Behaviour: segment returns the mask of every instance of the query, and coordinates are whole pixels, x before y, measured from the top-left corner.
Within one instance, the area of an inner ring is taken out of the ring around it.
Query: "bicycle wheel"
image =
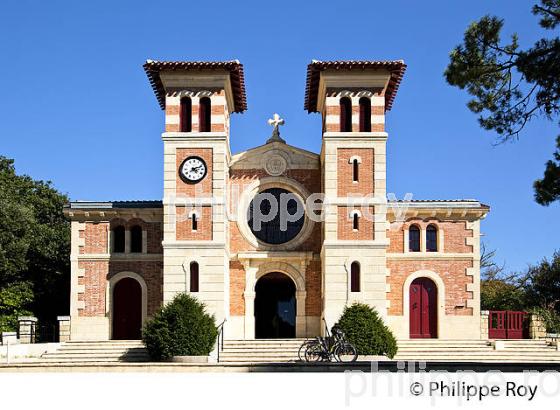
[[[334,355],[337,361],[347,363],[356,361],[358,356],[356,348],[352,344],[348,343],[344,343],[339,345],[335,348]]]
[[[323,348],[319,342],[315,341],[311,341],[308,345],[305,351],[305,361],[308,362],[317,362],[322,360],[323,354]]]
[[[298,351],[298,357],[300,361],[305,361],[305,353],[309,345],[315,341],[311,340],[306,340],[300,347]]]

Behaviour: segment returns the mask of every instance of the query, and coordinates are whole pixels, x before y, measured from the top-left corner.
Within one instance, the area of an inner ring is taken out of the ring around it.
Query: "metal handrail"
[[[324,323],[325,333],[325,337],[330,337],[329,327],[328,326],[327,322],[324,318],[322,319]]]
[[[217,327],[218,332],[217,339],[217,361],[219,364],[220,360],[220,351],[223,351],[224,339],[224,331],[223,333],[225,323],[227,319],[224,319],[221,324]]]

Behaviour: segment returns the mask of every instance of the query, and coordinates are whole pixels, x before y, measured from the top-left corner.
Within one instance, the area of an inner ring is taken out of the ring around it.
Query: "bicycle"
[[[309,345],[315,342],[317,340],[315,339],[307,339],[307,340],[303,342],[298,351],[298,355],[299,361],[306,361],[305,358],[305,353]]]
[[[334,327],[332,336],[321,337],[305,342],[300,349],[306,344],[305,354],[304,354],[306,362],[332,361],[343,362],[352,362],[356,361],[358,356],[356,348],[351,343],[347,341],[344,334],[341,329]]]

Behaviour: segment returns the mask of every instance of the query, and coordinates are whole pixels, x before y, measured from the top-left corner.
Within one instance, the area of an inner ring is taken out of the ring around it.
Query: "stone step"
[[[546,354],[542,353],[536,354],[521,354],[513,355],[509,353],[505,354],[494,353],[488,354],[479,354],[481,353],[473,354],[451,354],[439,352],[437,352],[430,354],[397,354],[395,357],[396,360],[424,360],[449,359],[467,359],[470,361],[475,361],[481,359],[510,360],[517,360],[521,359],[526,360],[537,359],[535,358],[550,360],[560,361],[560,355],[554,354]]]
[[[144,346],[125,347],[119,346],[109,346],[105,347],[99,346],[66,346],[62,345],[58,350],[59,351],[69,352],[80,351],[89,351],[93,352],[104,351],[112,351],[110,352],[120,351],[125,352],[130,350],[134,351],[145,350]]]
[[[548,358],[539,356],[533,357],[525,357],[513,358],[505,356],[501,357],[479,357],[451,356],[453,357],[445,356],[432,356],[428,357],[396,357],[393,359],[398,361],[433,362],[485,362],[508,363],[560,363],[560,358]]]
[[[272,345],[299,345],[303,344],[306,340],[305,339],[297,340],[292,339],[290,340],[248,340],[244,341],[238,340],[225,340],[223,345],[257,345],[261,346]]]
[[[46,353],[42,356],[50,356],[54,355],[65,356],[74,356],[78,357],[89,356],[106,356],[110,357],[128,355],[132,356],[135,355],[146,355],[149,353],[145,350],[121,351],[107,351],[91,352],[87,351],[81,352],[80,351],[76,352],[62,352],[58,350],[50,353]]]
[[[252,353],[244,352],[221,352],[219,357],[298,357],[297,352],[295,354],[292,352],[250,352]]]
[[[117,358],[96,358],[88,357],[79,359],[63,357],[64,358],[41,358],[41,363],[110,363],[135,362],[148,362],[150,361],[148,357],[127,358],[126,360],[120,360]]]
[[[416,353],[420,354],[433,352],[435,351],[452,353],[459,352],[467,352],[471,353],[486,352],[491,352],[495,349],[491,347],[469,348],[460,348],[460,347],[448,349],[444,349],[440,347],[413,348],[399,347],[399,352],[411,354],[409,353]]]
[[[289,349],[277,348],[255,349],[232,348],[228,348],[221,351],[220,354],[225,353],[244,353],[248,354],[257,353],[272,353],[270,354],[279,353],[286,353],[293,354],[297,355],[299,350],[300,349]]]
[[[66,342],[61,344],[61,348],[97,348],[104,349],[119,348],[123,349],[130,348],[141,348],[145,346],[142,344],[110,344],[88,343],[70,343]]]
[[[475,345],[486,345],[490,343],[485,340],[449,340],[427,339],[413,339],[411,340],[398,340],[397,343],[399,345],[446,345],[464,345],[468,346]]]

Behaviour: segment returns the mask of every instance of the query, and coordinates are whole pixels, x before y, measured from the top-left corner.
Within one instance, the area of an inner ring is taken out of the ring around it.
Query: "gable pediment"
[[[230,164],[230,169],[236,170],[251,169],[264,169],[272,176],[277,170],[280,174],[283,166],[286,169],[319,169],[320,165],[320,159],[318,154],[292,146],[282,142],[271,142],[255,148],[233,155]]]

